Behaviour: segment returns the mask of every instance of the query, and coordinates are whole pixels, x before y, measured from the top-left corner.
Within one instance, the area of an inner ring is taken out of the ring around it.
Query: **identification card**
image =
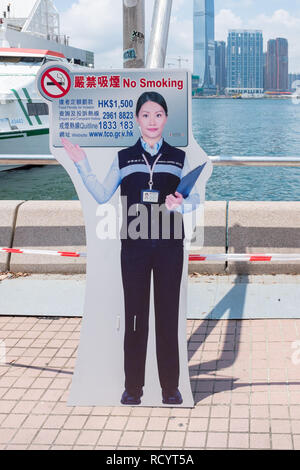
[[[149,189],[147,190],[142,190],[141,193],[141,202],[144,203],[150,203],[148,204],[154,203],[158,203],[159,199],[159,191],[155,190],[151,190]]]

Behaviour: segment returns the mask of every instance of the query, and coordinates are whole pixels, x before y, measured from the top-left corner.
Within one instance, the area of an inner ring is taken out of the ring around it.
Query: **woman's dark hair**
[[[141,108],[146,102],[151,101],[156,103],[160,105],[164,110],[167,116],[168,114],[168,109],[167,104],[163,96],[156,92],[144,92],[139,98],[137,102],[136,109],[136,115],[137,117]]]

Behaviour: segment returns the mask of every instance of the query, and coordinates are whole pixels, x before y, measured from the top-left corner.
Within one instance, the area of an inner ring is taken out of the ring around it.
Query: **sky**
[[[61,14],[61,32],[70,36],[70,45],[90,50],[95,53],[95,66],[99,68],[122,68],[122,0],[54,0],[54,3]],[[287,38],[289,42],[289,72],[294,73],[300,73],[300,0],[215,0],[215,39],[227,41],[228,29],[262,29],[264,39],[264,51],[267,47],[267,41],[272,38],[281,37]],[[193,66],[193,0],[173,0],[173,4],[166,63],[166,67],[178,67],[178,57],[185,59],[183,66],[192,70]],[[150,32],[154,0],[146,0],[146,47]],[[31,5],[35,0],[9,0],[13,4]],[[0,0],[0,6],[7,1]]]

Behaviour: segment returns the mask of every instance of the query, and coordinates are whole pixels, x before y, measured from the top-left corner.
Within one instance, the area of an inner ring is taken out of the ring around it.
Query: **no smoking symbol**
[[[61,98],[66,95],[69,91],[71,87],[71,81],[70,77],[66,71],[62,69],[57,67],[52,67],[54,68],[49,69],[42,75],[41,82],[41,87],[46,96],[53,98]]]

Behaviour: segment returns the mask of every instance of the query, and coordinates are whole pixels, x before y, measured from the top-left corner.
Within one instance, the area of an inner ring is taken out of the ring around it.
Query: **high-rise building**
[[[276,84],[277,79],[276,78],[277,60],[276,53],[276,41],[274,40],[269,40],[267,44],[267,54],[266,69],[266,73],[265,90],[275,90],[277,89]]]
[[[261,30],[229,30],[228,36],[227,53],[227,87],[226,89],[228,94],[234,94],[238,93],[254,95],[263,93],[263,36]]]
[[[215,41],[215,53],[216,75],[216,85],[217,91],[220,95],[225,93],[226,83],[226,43],[223,41]]]
[[[216,82],[215,59],[214,25],[214,0],[194,0],[194,69],[194,75],[199,77],[199,87],[203,89],[204,94],[216,94]]]
[[[287,91],[289,87],[288,76],[288,43],[287,39],[283,38],[276,38],[268,41],[267,48],[266,75],[265,89],[269,91]]]

